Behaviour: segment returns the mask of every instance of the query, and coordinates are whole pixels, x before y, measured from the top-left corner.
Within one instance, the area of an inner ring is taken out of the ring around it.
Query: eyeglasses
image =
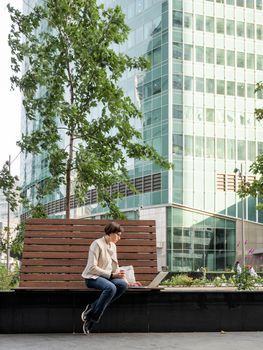
[[[121,239],[121,234],[123,233],[120,232],[115,232],[115,234],[119,236]]]

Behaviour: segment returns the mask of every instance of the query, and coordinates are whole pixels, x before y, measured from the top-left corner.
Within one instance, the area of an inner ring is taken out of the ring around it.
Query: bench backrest
[[[20,278],[20,288],[84,289],[86,288],[81,273],[86,265],[89,247],[93,240],[99,238],[103,235],[105,226],[110,220],[64,219],[29,219],[26,223],[24,245]],[[157,271],[156,238],[155,229],[155,221],[151,220],[115,220],[123,226],[125,231],[117,245],[118,258],[120,266],[133,265],[135,271],[136,279],[146,286],[156,275]]]

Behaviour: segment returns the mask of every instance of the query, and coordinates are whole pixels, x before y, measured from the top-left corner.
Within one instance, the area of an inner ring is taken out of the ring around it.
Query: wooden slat
[[[46,225],[46,224],[53,225],[61,225],[62,221],[64,224],[77,226],[78,225],[100,226],[104,228],[106,224],[107,224],[111,221],[109,220],[85,219],[41,219],[35,218],[33,219],[31,218],[26,220],[26,224],[28,225],[32,224],[39,225],[43,224]],[[123,226],[155,226],[155,220],[117,220],[114,222],[116,222]]]
[[[67,238],[53,238],[47,237],[49,238],[25,238],[24,243],[24,244],[29,245],[80,245],[84,246],[89,245],[94,241],[91,239]],[[147,246],[155,246],[155,241],[153,240],[143,239],[145,240],[132,239],[128,238],[128,239],[123,238],[125,239],[119,241],[118,243],[118,247],[121,246],[130,246],[134,245]]]
[[[82,265],[80,266],[22,266],[21,271],[23,273],[41,273],[39,272],[46,273],[50,273],[54,272],[61,273],[78,273],[80,276],[83,270],[83,266]],[[156,268],[152,267],[135,267],[135,271],[137,275],[137,273],[151,274],[155,274],[156,272]]]
[[[29,219],[27,222],[25,236],[20,281],[20,287],[23,288],[80,289],[86,289],[85,283],[81,277],[81,274],[86,265],[87,261],[89,246],[92,241],[103,236],[105,226],[110,220],[87,220],[83,219],[77,220],[73,219],[69,220],[53,219]],[[136,220],[116,221],[123,225],[125,231],[117,247],[119,262],[120,266],[133,264],[137,280],[146,285],[154,278],[157,272],[156,238],[155,229],[155,221],[151,220],[146,220],[142,221]]]
[[[27,281],[23,282],[23,280],[20,284],[21,289],[30,289],[34,290],[34,289],[38,290],[53,289],[60,289],[71,290],[73,289],[88,290],[84,283],[84,280],[83,282],[79,282],[75,281],[66,282],[48,281],[50,282],[44,281]],[[142,281],[140,282],[144,285],[148,285],[148,281]],[[89,290],[94,291],[94,288]]]
[[[87,252],[87,246],[73,245],[28,245],[25,251],[28,252],[33,252],[31,251],[40,252]],[[152,253],[156,251],[155,247],[151,246],[141,246],[135,245],[137,246],[119,246],[118,249],[118,253],[132,252],[136,253],[139,252]]]
[[[81,289],[87,289],[83,280],[82,282],[74,281],[68,282],[48,281],[21,281],[20,284],[21,287],[34,288],[42,288],[47,289],[45,288],[70,289],[74,289],[72,288]]]
[[[21,273],[20,277],[22,281],[82,281],[82,277],[78,274],[74,274],[70,273],[67,274],[63,273],[31,273],[29,274]],[[137,274],[137,277],[142,280],[146,280],[151,281],[152,279],[153,274]]]
[[[60,231],[55,231],[49,230],[51,231],[27,231],[27,233],[26,237],[29,238],[36,238],[34,237],[41,238],[46,238],[50,237],[51,238],[72,238],[70,237],[79,238],[93,239],[92,240],[102,237],[102,233],[96,235],[92,232],[74,232],[74,236],[72,232]],[[142,240],[146,239],[148,240],[152,240],[156,239],[156,237],[155,233],[145,233],[146,231],[141,232],[143,233],[125,232],[123,235],[123,239],[138,239]]]
[[[79,266],[85,267],[87,261],[87,257],[84,259],[51,259],[53,258],[47,259],[41,259],[23,258],[22,269],[23,267],[24,266],[62,266],[60,265],[66,266],[70,266],[74,265]],[[134,267],[138,266],[142,266],[142,268],[149,267],[155,267],[156,269],[156,260],[130,260],[124,259],[126,260],[119,259],[119,262],[120,266],[129,265],[133,265]]]
[[[50,258],[71,258],[71,259],[75,258],[80,259],[78,258],[83,258],[83,259],[87,258],[87,254],[84,252],[33,252],[24,252],[23,255],[23,259],[24,257],[31,258],[45,258],[49,259]],[[118,253],[118,258],[123,260],[127,259],[134,260],[148,260],[149,258],[153,259],[157,259],[157,258],[156,254],[152,253],[151,254],[143,253],[137,254],[137,255],[133,253]]]

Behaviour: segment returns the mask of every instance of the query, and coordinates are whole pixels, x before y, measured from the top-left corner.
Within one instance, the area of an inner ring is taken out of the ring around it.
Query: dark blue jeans
[[[96,279],[86,279],[85,282],[88,288],[93,288],[98,289],[102,291],[99,298],[92,303],[91,306],[92,311],[89,314],[89,318],[94,322],[99,322],[99,321],[107,306],[118,298],[127,290],[128,286],[127,282],[122,279],[113,278],[109,280],[103,277],[99,277]]]

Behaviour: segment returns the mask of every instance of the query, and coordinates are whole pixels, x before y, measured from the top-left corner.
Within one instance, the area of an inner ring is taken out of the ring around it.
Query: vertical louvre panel
[[[217,190],[220,191],[226,191],[226,187],[225,174],[217,174]]]
[[[230,192],[235,192],[236,190],[236,176],[233,174],[228,174],[227,177],[227,191]]]

